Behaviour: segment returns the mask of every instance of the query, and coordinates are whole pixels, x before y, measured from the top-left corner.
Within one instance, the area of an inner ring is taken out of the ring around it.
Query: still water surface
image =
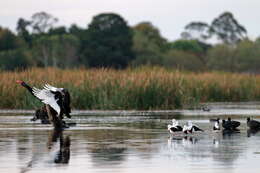
[[[80,116],[75,115],[71,121],[78,122],[76,126],[65,130],[62,134],[54,132],[51,126],[42,125],[38,122],[34,123],[30,122],[30,116],[0,115],[0,173],[23,173],[27,172],[40,173],[49,173],[56,172],[69,173],[78,172],[99,173],[103,172],[110,173],[141,173],[145,172],[156,173],[160,172],[199,173],[207,172],[218,173],[228,172],[243,173],[259,173],[260,169],[260,133],[251,134],[247,131],[245,118],[235,118],[242,123],[240,127],[240,133],[225,135],[218,133],[212,132],[212,126],[207,117],[185,118],[179,120],[180,124],[184,124],[189,119],[201,127],[205,132],[189,136],[178,135],[170,136],[165,128],[171,121],[172,117],[148,116]]]

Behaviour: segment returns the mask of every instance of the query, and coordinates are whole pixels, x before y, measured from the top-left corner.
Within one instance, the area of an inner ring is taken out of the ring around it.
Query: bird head
[[[24,85],[26,83],[24,81],[20,80],[16,80],[16,84],[17,83],[21,85]]]
[[[249,116],[247,119],[247,122],[251,121],[250,120]]]

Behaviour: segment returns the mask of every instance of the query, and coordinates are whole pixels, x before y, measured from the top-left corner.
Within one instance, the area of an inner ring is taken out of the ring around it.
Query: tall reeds
[[[173,109],[187,107],[192,107],[200,102],[217,101],[254,101],[260,99],[260,76],[242,74],[222,73],[218,72],[196,73],[166,70],[167,69],[156,67],[142,67],[134,69],[119,70],[107,69],[76,69],[64,70],[53,68],[34,68],[19,72],[0,72],[0,108],[33,109],[39,107],[42,103],[29,94],[24,88],[15,83],[16,80],[23,80],[32,86],[41,88],[43,84],[48,83],[54,86],[66,88],[70,91],[72,99],[72,107],[78,109],[114,109],[140,109]]]

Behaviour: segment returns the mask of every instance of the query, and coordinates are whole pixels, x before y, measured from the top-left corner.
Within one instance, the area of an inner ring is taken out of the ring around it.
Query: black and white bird
[[[217,118],[214,124],[213,129],[215,131],[220,131],[219,118]]]
[[[17,84],[18,83],[27,89],[31,94],[37,98],[42,102],[45,104],[49,105],[57,114],[59,116],[62,118],[63,113],[64,114],[69,118],[71,118],[70,113],[71,113],[70,102],[70,95],[68,91],[66,89],[62,88],[57,88],[52,86],[48,84],[45,84],[43,89],[39,89],[35,87],[31,87],[23,81],[19,80],[17,80]]]
[[[183,130],[181,126],[179,124],[177,120],[173,119],[172,120],[172,124],[169,124],[168,127],[168,131],[171,133],[181,132]]]
[[[184,125],[183,130],[184,133],[187,134],[192,133],[198,131],[202,131],[203,132],[202,128],[201,130],[197,125],[195,125],[190,121],[188,121],[187,125]]]
[[[249,129],[254,130],[260,130],[260,122],[255,120],[251,120],[248,116],[247,121],[247,127],[248,125]]]

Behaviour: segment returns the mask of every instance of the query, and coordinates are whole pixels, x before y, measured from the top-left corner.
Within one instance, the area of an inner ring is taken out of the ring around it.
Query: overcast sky
[[[122,16],[127,21],[130,26],[137,24],[144,21],[149,21],[161,31],[161,34],[169,40],[173,40],[178,39],[185,25],[192,21],[201,21],[209,23],[216,17],[225,11],[229,11],[233,13],[234,17],[246,28],[250,37],[253,38],[260,36],[260,30],[259,26],[260,18],[260,0],[0,0],[0,26],[9,28],[14,31],[16,26],[17,20],[21,17],[26,19],[30,19],[32,15],[37,12],[44,11],[51,14],[59,19],[58,25],[64,25],[69,26],[74,23],[85,28],[91,21],[93,16],[105,12],[114,12]]]

